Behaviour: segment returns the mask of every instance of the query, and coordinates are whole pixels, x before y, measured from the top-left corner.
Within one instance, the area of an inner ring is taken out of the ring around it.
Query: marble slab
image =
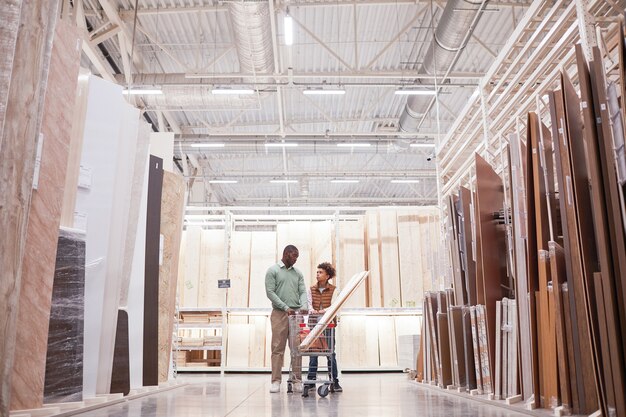
[[[49,325],[49,331],[46,361],[45,382],[43,388],[43,395],[45,403],[53,403],[77,401],[83,401],[83,368],[85,285],[85,266],[86,246],[85,235],[80,231],[69,229],[61,228],[59,233]]]
[[[158,339],[159,305],[159,268],[161,203],[163,183],[163,159],[151,155],[149,163],[147,207],[146,228],[144,292],[143,349],[143,386],[149,386],[158,385]]]
[[[0,321],[0,415],[8,415],[10,402],[12,368],[16,337],[17,306],[19,301],[22,261],[27,232],[28,212],[32,189],[36,150],[42,117],[44,97],[53,37],[59,1],[52,0],[45,2],[25,2],[21,8],[20,25],[17,33],[10,85],[8,91],[4,113],[4,122],[0,138],[0,152],[4,161],[0,164],[0,226],[3,235],[0,241]],[[12,2],[16,7],[18,3]]]
[[[59,21],[56,27],[50,66],[41,132],[43,143],[38,179],[38,188],[32,193],[23,263],[19,309],[17,321],[17,346],[29,346],[29,349],[17,349],[14,357],[11,408],[15,410],[38,408],[43,405],[43,388],[46,358],[48,327],[60,220],[67,163],[69,140],[72,120],[64,106],[73,106],[80,58],[77,29],[63,21]]]
[[[117,317],[117,325],[115,343],[114,359],[113,360],[110,393],[120,393],[127,395],[130,391],[130,376],[129,353],[129,339],[128,314],[125,309],[119,309]]]
[[[4,119],[6,108],[14,55],[22,2],[21,0],[7,2],[3,1],[0,5],[0,16],[2,16],[3,23],[0,27],[0,143],[1,145]]]
[[[161,201],[161,213],[160,232],[163,237],[162,262],[159,269],[158,306],[159,319],[158,326],[158,362],[159,382],[167,382],[172,348],[172,336],[174,321],[179,258],[184,208],[185,180],[179,175],[164,170],[163,175],[163,185]]]

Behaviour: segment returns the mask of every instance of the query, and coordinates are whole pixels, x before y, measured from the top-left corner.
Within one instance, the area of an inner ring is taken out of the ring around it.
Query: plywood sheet
[[[252,368],[260,368],[264,367],[264,362],[266,343],[265,344],[267,324],[266,323],[268,320],[267,316],[250,316],[250,334],[249,341],[250,339],[249,354],[249,366]]]
[[[316,275],[317,265],[323,262],[328,262],[332,264],[336,264],[333,260],[333,248],[334,244],[333,233],[333,223],[330,221],[323,221],[319,222],[311,222],[311,267],[310,265],[311,274],[310,281],[312,286],[316,281]],[[362,266],[349,275],[340,274],[334,284],[341,287],[342,279],[344,280],[352,276],[356,272],[364,270],[364,265],[360,265]],[[362,238],[361,236],[361,249],[363,249]]]
[[[396,333],[394,319],[393,317],[378,316],[370,318],[377,318],[379,340],[380,366],[383,367],[397,367],[398,365],[396,343],[397,338]],[[365,331],[367,331],[366,327]]]
[[[186,230],[185,243],[186,247],[184,256],[185,266],[184,276],[182,278],[183,283],[182,302],[181,306],[191,308],[198,307],[200,275],[201,249],[201,244],[202,228],[199,226],[188,226]]]
[[[472,249],[472,244],[471,203],[471,194],[470,190],[464,187],[460,187],[458,216],[459,226],[459,245],[462,251],[461,258],[465,276],[466,292],[468,299],[468,305],[477,305],[476,294],[476,263],[474,259],[474,253]]]
[[[370,278],[368,282],[369,286],[365,288],[369,289],[369,307],[381,307],[382,305],[381,271],[380,256],[379,234],[378,219],[378,211],[368,211],[366,215],[367,223],[368,255],[368,269],[370,272]]]
[[[420,229],[419,216],[413,212],[407,211],[398,211],[397,215],[398,227],[398,236],[399,262],[402,296],[401,307],[415,307],[420,305],[423,298],[423,283],[424,277],[421,273],[422,265],[422,260],[421,253],[426,247],[425,243],[420,241]]]
[[[356,221],[343,221],[338,223],[338,228],[337,232],[339,241],[339,247],[337,253],[337,276],[336,285],[343,289],[343,284],[356,273],[365,270],[365,243],[364,238],[365,234],[364,227],[364,220],[360,219]],[[364,285],[359,287],[346,303],[344,307],[351,308],[359,308],[366,307],[366,286]]]
[[[276,251],[276,232],[253,232],[251,239],[250,281],[250,291],[249,307],[268,307],[270,303],[265,292],[265,273],[270,266],[276,263],[279,257]]]
[[[228,327],[226,362],[226,366],[229,368],[247,368],[249,365],[249,357],[250,339],[251,325],[247,324],[237,324],[229,322]]]
[[[242,231],[234,231],[231,233],[229,262],[228,269],[228,277],[231,282],[231,288],[228,290],[227,301],[227,307],[247,307],[248,305],[251,247],[251,238],[252,232]]]
[[[370,343],[374,341],[376,348],[376,366],[378,366],[378,340],[369,340],[367,336],[367,328],[374,328],[374,334],[378,335],[378,326],[373,326],[360,316],[346,316],[342,316],[337,335],[338,339],[339,355],[342,369],[361,369],[365,367],[367,363],[367,359],[372,359],[365,353],[372,353],[369,350]]]
[[[218,280],[226,278],[225,263],[225,231],[220,229],[209,229],[207,230],[202,230],[200,239],[201,253],[199,264],[198,293],[198,306],[214,308],[225,306],[226,289],[218,289]]]
[[[381,210],[379,213],[379,230],[380,234],[379,239],[380,243],[381,263],[381,279],[383,302],[383,307],[400,307],[401,303],[400,276],[398,257],[397,222],[395,211],[389,210]]]

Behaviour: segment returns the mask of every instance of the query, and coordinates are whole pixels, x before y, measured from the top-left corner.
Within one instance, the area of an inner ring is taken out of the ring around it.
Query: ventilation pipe
[[[443,76],[451,67],[457,57],[457,53],[465,47],[464,41],[475,28],[471,25],[477,21],[482,12],[485,1],[459,0],[450,0],[446,4],[434,34],[434,38],[427,51],[422,66],[422,70],[431,75]],[[419,120],[427,110],[430,99],[423,96],[409,96],[406,106],[399,119],[399,130],[408,133],[413,133],[417,132]]]
[[[229,3],[229,10],[234,31],[236,44],[240,65],[240,69],[242,73],[261,75],[271,75],[274,71],[274,60],[272,48],[272,40],[269,11],[269,5],[267,1],[240,1]]]
[[[143,96],[143,101],[146,106],[154,109],[176,107],[195,107],[210,110],[231,109],[258,108],[259,104],[257,94],[251,95],[213,95],[211,91],[213,87],[207,86],[181,87],[177,87],[165,86],[163,95],[147,95]],[[261,99],[270,93],[259,93]]]

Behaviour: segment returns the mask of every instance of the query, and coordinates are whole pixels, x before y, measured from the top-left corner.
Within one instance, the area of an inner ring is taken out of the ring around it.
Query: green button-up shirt
[[[265,279],[265,285],[267,297],[271,300],[273,308],[286,311],[288,308],[297,309],[308,309],[307,292],[303,275],[299,270],[294,267],[286,268],[284,262],[281,261],[267,269]]]

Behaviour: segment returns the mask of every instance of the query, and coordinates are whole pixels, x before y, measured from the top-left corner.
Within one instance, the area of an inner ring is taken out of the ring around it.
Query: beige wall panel
[[[163,238],[163,259],[159,269],[159,294],[158,298],[159,306],[158,337],[158,373],[159,382],[166,382],[168,379],[170,359],[172,348],[172,336],[174,320],[176,297],[176,289],[178,274],[178,267],[184,206],[185,182],[182,176],[164,170],[163,175],[163,187],[161,205],[161,218],[160,231]]]
[[[225,230],[203,230],[201,234],[201,252],[199,264],[199,286],[198,303],[200,307],[221,307],[225,305],[226,289],[218,289],[218,280],[227,278],[224,265],[225,261]]]
[[[308,286],[316,283],[316,275],[317,265],[323,262],[329,262],[335,266],[335,262],[333,258],[333,223],[330,221],[325,221],[321,222],[311,222],[311,273],[310,280],[306,282]]]
[[[249,306],[256,308],[264,307],[268,308],[271,307],[271,303],[267,297],[265,291],[265,276],[267,269],[278,261],[276,246],[276,232],[253,232],[251,239],[250,283],[249,290]]]
[[[197,226],[187,227],[185,242],[186,243],[185,254],[185,273],[183,277],[183,296],[184,304],[181,304],[182,307],[198,307],[198,293],[200,266],[201,240],[202,228]]]
[[[312,243],[311,236],[311,222],[294,222],[277,224],[277,257],[281,259],[284,247],[289,244],[295,245],[299,250],[299,257],[295,267],[301,271],[304,275],[305,283],[309,283],[314,276],[314,271],[311,270],[311,247]]]
[[[17,347],[15,351],[12,385],[11,409],[28,409],[42,407],[52,289],[54,279],[58,237],[67,164],[69,142],[72,120],[64,106],[73,106],[80,56],[77,30],[65,22],[58,22],[55,34],[55,41],[53,47],[41,131],[43,143],[37,190],[32,193],[24,254],[17,324]]]
[[[365,270],[365,261],[364,218],[357,221],[343,222],[339,222],[338,227],[339,247],[337,253],[337,277],[336,284],[340,290],[343,289],[345,283],[355,274]],[[344,307],[351,308],[359,308],[366,307],[366,283],[358,287],[344,305]],[[371,274],[369,279],[371,282]]]
[[[226,360],[226,368],[248,368],[249,364],[250,331],[250,325],[246,324],[239,324],[229,323],[228,328],[228,334]]]
[[[398,236],[399,262],[401,285],[402,301],[401,306],[413,308],[422,304],[423,296],[423,276],[421,272],[422,260],[420,254],[423,246],[420,240],[419,216],[413,212],[405,211],[398,211],[397,215],[398,221]]]
[[[378,215],[378,211],[368,211],[366,215],[367,222],[368,256],[368,268],[370,272],[369,278],[367,282],[368,296],[368,307],[382,307],[380,263],[380,251],[379,238]]]
[[[398,367],[396,343],[397,340],[394,317],[377,316],[379,317],[371,317],[377,319],[379,338],[380,360],[380,367]]]
[[[248,307],[248,302],[251,248],[251,238],[252,232],[242,231],[233,231],[231,235],[229,263],[228,268],[228,273],[231,285],[227,297],[227,307]]]
[[[379,239],[381,247],[381,279],[383,298],[383,307],[401,307],[401,301],[400,278],[399,264],[397,223],[395,210],[381,210],[379,213],[379,226],[380,234]]]

